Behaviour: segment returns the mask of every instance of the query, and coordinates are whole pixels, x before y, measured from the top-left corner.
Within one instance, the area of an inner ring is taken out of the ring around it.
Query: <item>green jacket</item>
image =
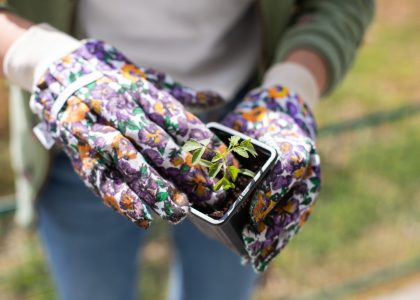
[[[288,53],[295,49],[302,48],[314,49],[324,58],[329,70],[329,80],[327,88],[327,93],[331,91],[340,81],[353,62],[356,52],[362,41],[364,33],[372,19],[374,10],[374,0],[256,0],[261,23],[262,33],[261,58],[259,68],[261,74],[272,64],[282,61]],[[32,129],[36,121],[29,109],[29,95],[16,87],[11,87],[10,91],[11,105],[11,141],[13,164],[16,176],[16,196],[18,200],[18,207],[17,220],[20,224],[29,225],[34,219],[32,205],[42,187],[48,173],[50,157],[49,153],[43,149],[32,133]],[[3,1],[8,4],[0,4],[0,8],[10,9],[20,15],[36,23],[45,22],[68,33],[75,35],[78,23],[76,11],[77,5],[77,0],[15,0]],[[298,22],[302,16],[306,16],[304,22]]]

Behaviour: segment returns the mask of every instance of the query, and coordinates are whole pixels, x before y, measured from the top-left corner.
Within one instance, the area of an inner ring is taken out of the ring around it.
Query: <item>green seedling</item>
[[[238,176],[240,174],[251,177],[255,176],[254,172],[248,169],[242,169],[228,163],[228,155],[233,152],[242,157],[247,158],[251,155],[255,157],[258,155],[254,147],[249,139],[240,141],[240,137],[236,136],[231,136],[229,139],[229,146],[222,152],[218,152],[208,148],[210,141],[209,139],[198,141],[194,139],[189,140],[183,145],[183,150],[192,154],[192,161],[193,165],[199,164],[207,169],[210,178],[216,178],[221,171],[222,175],[213,188],[216,192],[221,189],[228,190],[235,187],[235,183]],[[214,154],[211,160],[202,159],[203,154],[205,153],[206,149]]]

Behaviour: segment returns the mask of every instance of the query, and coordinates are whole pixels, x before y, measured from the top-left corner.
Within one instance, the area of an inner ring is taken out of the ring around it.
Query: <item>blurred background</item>
[[[420,3],[415,0],[389,0],[377,2],[377,15],[354,67],[339,89],[316,108],[319,125],[318,146],[322,156],[324,185],[312,217],[303,230],[275,261],[272,267],[265,275],[255,296],[257,300],[281,299],[285,300],[312,299],[398,299],[387,297],[404,295],[401,299],[420,299],[420,274],[420,29]],[[49,276],[37,234],[17,228],[13,223],[13,181],[9,161],[7,115],[7,87],[0,82],[0,278],[0,299],[55,299],[55,292]],[[144,270],[139,287],[144,299],[165,299],[166,290],[154,283],[167,280],[168,264],[170,258],[169,243],[166,230],[162,223],[153,227],[153,235],[143,253]]]

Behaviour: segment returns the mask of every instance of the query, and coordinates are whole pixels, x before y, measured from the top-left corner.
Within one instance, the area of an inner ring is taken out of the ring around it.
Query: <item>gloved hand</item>
[[[239,105],[222,121],[225,125],[244,133],[274,147],[278,153],[277,161],[270,172],[253,194],[250,207],[250,216],[251,222],[243,230],[243,238],[249,257],[244,258],[251,263],[257,271],[263,271],[271,260],[282,250],[289,241],[299,230],[307,219],[315,202],[320,186],[320,159],[315,146],[315,140],[316,128],[314,119],[312,114],[301,97],[283,86],[274,86],[267,88],[262,88],[251,91]]]
[[[113,47],[98,41],[90,40],[70,54],[53,63],[37,84],[31,102],[31,108],[43,121],[36,131],[47,145],[51,139],[59,142],[70,158],[76,171],[87,185],[104,199],[107,204],[142,227],[147,227],[152,219],[145,205],[146,204],[160,216],[176,224],[185,217],[189,204],[188,200],[212,204],[224,198],[224,193],[212,191],[213,180],[208,178],[207,171],[200,166],[193,166],[191,162],[191,154],[184,152],[181,147],[187,140],[193,138],[197,140],[210,139],[210,147],[221,146],[213,135],[199,119],[187,111],[170,93],[176,94],[186,102],[193,104],[208,99],[216,102],[221,100],[218,95],[207,92],[197,93],[189,89],[183,88],[164,75],[139,69]],[[164,84],[167,91],[158,89],[146,79],[149,77],[157,83]]]

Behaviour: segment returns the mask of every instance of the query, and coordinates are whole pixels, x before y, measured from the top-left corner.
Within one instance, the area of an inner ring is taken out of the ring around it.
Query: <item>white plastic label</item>
[[[40,123],[32,129],[35,135],[44,147],[48,150],[50,150],[53,146],[55,143],[55,141],[48,130],[46,124],[44,123]]]

